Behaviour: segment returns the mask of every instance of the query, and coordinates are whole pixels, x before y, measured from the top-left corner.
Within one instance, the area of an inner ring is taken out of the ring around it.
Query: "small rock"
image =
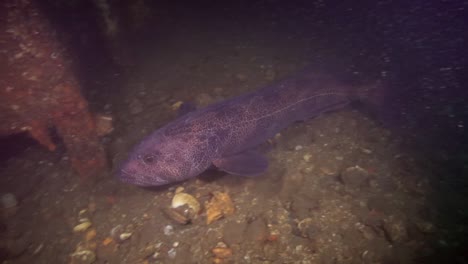
[[[122,225],[118,225],[114,227],[113,227],[110,232],[110,236],[114,239],[117,240],[119,239],[119,235],[123,232],[123,228]]]
[[[355,167],[350,167],[345,170],[341,173],[340,178],[344,185],[348,187],[355,188],[359,188],[364,187],[369,184],[369,175],[367,171],[358,166],[353,166]]]
[[[175,258],[177,254],[177,250],[175,248],[171,248],[167,253],[169,258],[172,259],[174,259]]]
[[[86,249],[81,249],[79,248],[78,250],[71,254],[72,261],[71,262],[71,263],[76,264],[91,264],[95,262],[96,260],[96,256],[94,252],[90,250]]]
[[[217,243],[216,247],[222,248],[226,248],[229,247],[225,244],[227,243],[225,243],[221,241]]]
[[[124,241],[128,239],[132,236],[132,233],[123,233],[119,235],[119,237],[120,241]]]
[[[169,225],[166,225],[163,230],[164,234],[167,236],[173,235],[174,234],[174,230],[173,226]]]
[[[73,229],[74,232],[81,232],[85,231],[92,225],[91,222],[87,221],[83,222],[75,226]]]
[[[312,157],[312,155],[307,153],[307,154],[304,155],[303,158],[304,161],[309,162],[311,157]]]

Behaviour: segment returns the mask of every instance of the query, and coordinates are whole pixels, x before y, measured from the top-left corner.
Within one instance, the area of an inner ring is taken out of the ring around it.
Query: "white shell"
[[[197,200],[196,198],[189,194],[181,192],[175,194],[172,200],[171,206],[172,208],[176,208],[181,206],[186,205],[191,209],[192,209],[195,214],[198,214],[200,211],[200,204]]]
[[[91,222],[87,221],[85,222],[83,222],[75,226],[73,229],[74,232],[81,232],[86,230],[92,225]]]
[[[123,233],[119,235],[120,240],[122,241],[126,240],[131,237],[132,233]]]

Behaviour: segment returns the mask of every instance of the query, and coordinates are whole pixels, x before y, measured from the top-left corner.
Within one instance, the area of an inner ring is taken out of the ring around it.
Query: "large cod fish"
[[[302,121],[312,118],[329,111],[339,109],[362,96],[366,96],[366,92],[360,88],[341,82],[329,75],[304,70],[298,74],[268,86],[246,94],[219,102],[183,115],[147,136],[130,152],[128,159],[121,165],[118,177],[124,182],[141,186],[157,186],[185,180],[196,176],[213,166],[232,175],[259,175],[267,169],[268,165],[267,159],[255,151],[255,147],[272,137],[281,130],[298,121]]]

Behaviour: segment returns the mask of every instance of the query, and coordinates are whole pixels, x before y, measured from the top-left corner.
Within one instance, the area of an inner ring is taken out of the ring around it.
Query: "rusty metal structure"
[[[72,68],[72,63],[65,47],[60,42],[57,35],[49,22],[32,0],[8,0],[0,2],[0,137],[17,133],[27,132],[36,140],[51,151],[56,150],[56,145],[51,138],[50,129],[54,127],[65,146],[73,168],[82,176],[88,176],[104,168],[106,164],[105,153],[99,141],[95,118],[89,111],[87,102],[80,92],[80,88]]]

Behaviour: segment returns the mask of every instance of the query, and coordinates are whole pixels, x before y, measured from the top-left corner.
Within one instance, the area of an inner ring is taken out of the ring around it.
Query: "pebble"
[[[120,233],[122,233],[123,229],[122,225],[118,225],[114,227],[113,227],[110,232],[110,236],[114,238],[115,239],[117,239]]]
[[[84,250],[79,250],[75,252],[72,254],[71,255],[72,260],[71,263],[90,264],[94,263],[96,260],[96,256],[94,252],[90,250],[86,249],[82,249]]]
[[[163,230],[164,234],[167,236],[173,235],[174,234],[174,230],[173,226],[169,225],[166,225]]]
[[[174,259],[176,257],[177,253],[176,249],[175,248],[171,248],[167,253],[169,258],[172,259]]]
[[[311,154],[306,154],[303,156],[303,160],[307,162],[309,161],[312,156]]]
[[[120,241],[124,241],[128,239],[132,236],[132,233],[123,233],[119,235],[119,237]]]
[[[75,226],[73,229],[74,232],[81,232],[85,231],[92,225],[91,222],[87,221],[83,222]]]

